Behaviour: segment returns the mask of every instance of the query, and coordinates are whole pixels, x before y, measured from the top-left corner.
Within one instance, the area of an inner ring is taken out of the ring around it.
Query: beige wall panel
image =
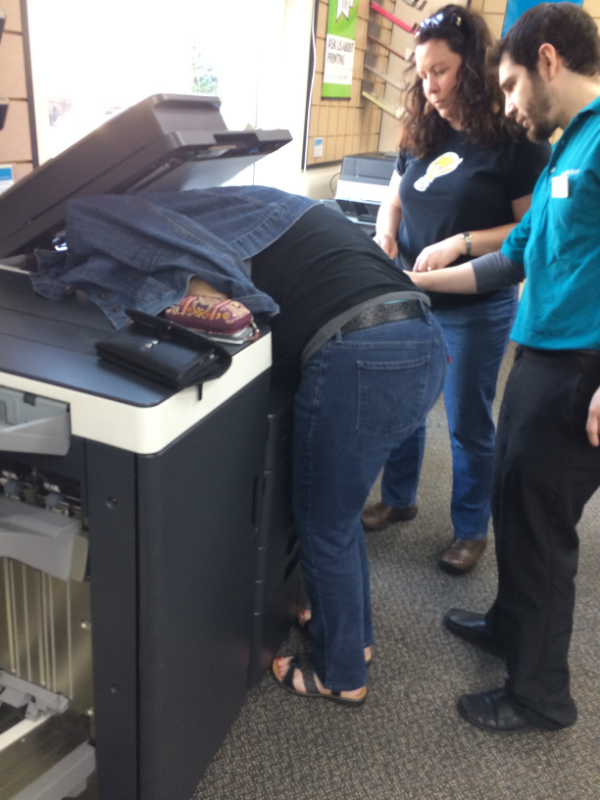
[[[484,12],[482,16],[485,20],[488,26],[493,37],[497,39],[501,39],[503,25],[504,21],[504,14],[489,14]]]
[[[381,119],[384,112],[378,108],[374,115],[372,120],[371,133],[378,135],[381,125]],[[376,145],[374,149],[377,149]]]
[[[21,32],[22,28],[21,14],[20,9],[20,4],[19,0],[2,0],[1,5],[2,10],[4,10],[6,14],[6,20],[5,31],[12,31]]]
[[[0,163],[12,163],[18,161],[31,161],[32,157],[28,109],[26,101],[12,101],[9,107],[5,127],[0,133]]]
[[[327,107],[321,107],[319,114],[319,124],[317,136],[325,137],[328,133],[329,127],[329,123],[330,109]]]
[[[594,17],[600,18],[600,0],[584,0],[583,5],[584,10]]]
[[[314,77],[313,89],[312,98],[312,105],[319,104],[322,92],[323,79],[323,75],[321,71],[321,73],[316,73]]]
[[[364,66],[365,51],[363,50],[356,49],[354,55],[353,74],[362,74]]]
[[[343,136],[337,136],[333,137],[334,145],[334,153],[333,160],[342,160],[344,155],[345,137]]]
[[[484,13],[496,14],[500,14],[505,15],[506,11],[507,4],[507,0],[484,0],[483,9]]]
[[[361,116],[361,122],[360,129],[361,135],[370,133],[370,124],[373,105],[369,100],[365,99],[365,107]]]
[[[324,154],[323,161],[326,162],[335,160],[335,137],[331,136],[325,136],[324,139]]]
[[[0,46],[0,93],[12,99],[26,99],[27,95],[22,35],[4,32]]]
[[[325,59],[325,39],[318,38],[316,42],[316,64],[317,68],[323,71],[324,67]]]
[[[312,107],[310,111],[309,137],[314,137],[318,135],[318,130],[320,110],[318,107]]]
[[[320,2],[318,6],[317,27],[317,36],[322,38],[326,38],[327,24],[328,10],[328,6],[326,3]]]
[[[345,136],[349,132],[348,127],[348,106],[340,106],[338,113],[337,132],[337,136]]]
[[[329,118],[326,135],[330,137],[333,137],[337,135],[337,131],[339,111],[339,107],[336,105],[329,110]]]
[[[358,15],[351,97],[349,101],[324,100],[321,96],[325,51],[325,41],[329,3],[321,0],[318,7],[317,30],[317,52],[315,56],[315,71],[319,73],[314,82],[309,132],[310,137],[324,137],[324,153],[322,159],[314,159],[310,147],[308,154],[308,163],[325,163],[332,160],[339,160],[345,155],[374,149],[372,136],[379,136],[382,111],[361,96],[363,79],[374,84],[373,94],[381,96],[387,91],[386,83],[364,69],[365,50],[373,51],[377,57],[377,70],[387,74],[389,66],[388,54],[366,42],[369,19],[382,28],[381,39],[387,42],[390,38],[390,30],[395,29],[391,22],[370,10],[370,0],[355,0],[358,4]],[[395,0],[378,0],[383,7],[395,13]],[[406,46],[413,44],[413,37],[407,34]],[[409,14],[413,11],[405,7]]]
[[[356,48],[359,49],[365,50],[367,46],[367,40],[368,24],[367,20],[361,20],[357,20],[356,37]]]
[[[358,17],[364,19],[368,19],[370,11],[370,0],[359,0],[359,4]]]
[[[33,171],[33,167],[32,163],[14,163],[13,166],[13,178],[15,182]]]
[[[483,11],[484,0],[472,0],[470,8],[474,11],[479,12],[479,13]]]

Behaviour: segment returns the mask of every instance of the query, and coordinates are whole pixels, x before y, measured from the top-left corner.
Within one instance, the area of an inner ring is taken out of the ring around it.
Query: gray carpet
[[[350,710],[317,700],[302,700],[280,690],[268,674],[248,695],[247,703],[197,789],[194,800],[506,800],[598,800],[600,796],[600,644],[598,633],[600,626],[600,542],[599,537],[600,493],[590,501],[579,529],[582,542],[575,629],[571,649],[572,687],[581,715],[576,727],[553,734],[539,731],[505,737],[482,732],[461,720],[454,707],[459,694],[496,687],[504,682],[503,662],[452,637],[440,626],[444,611],[453,606],[484,611],[493,599],[496,579],[493,542],[472,574],[456,578],[443,573],[436,567],[437,557],[452,536],[449,518],[450,477],[449,446],[443,405],[440,400],[429,418],[427,449],[419,495],[421,510],[416,519],[368,536],[376,641],[367,702],[360,709]],[[307,647],[300,635],[293,630],[280,652],[283,656]],[[371,499],[379,499],[379,485],[374,486]]]

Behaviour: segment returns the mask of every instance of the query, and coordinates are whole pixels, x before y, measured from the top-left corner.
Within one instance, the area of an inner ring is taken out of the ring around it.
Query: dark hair
[[[570,71],[584,75],[591,76],[600,72],[600,39],[596,23],[588,13],[571,2],[549,3],[545,2],[533,7],[524,12],[509,30],[503,40],[495,47],[491,57],[491,64],[497,67],[504,53],[516,64],[525,67],[529,73],[538,73],[539,48],[546,43],[553,45],[557,53],[563,60],[565,65]]]
[[[459,54],[462,60],[458,71],[455,92],[457,107],[462,126],[461,135],[467,140],[478,146],[489,147],[509,132],[514,132],[514,126],[504,116],[504,100],[498,82],[497,71],[490,71],[486,57],[492,43],[492,37],[483,18],[461,6],[448,5],[418,26],[415,36],[416,46],[431,40],[444,40],[452,52]],[[430,155],[442,146],[447,134],[447,123],[426,100],[420,79],[416,79],[407,93],[406,100],[407,114],[403,123],[400,142],[400,147],[419,157]]]

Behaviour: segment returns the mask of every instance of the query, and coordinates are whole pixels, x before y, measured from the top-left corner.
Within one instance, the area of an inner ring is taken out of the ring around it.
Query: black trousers
[[[551,352],[519,348],[505,390],[498,428],[492,494],[492,508],[499,574],[498,595],[486,618],[490,633],[504,649],[507,659],[509,695],[517,708],[536,725],[552,729],[574,724],[578,714],[569,687],[568,652],[572,628],[579,543],[576,527],[586,502],[600,485],[600,448],[590,445],[585,429],[590,399],[600,385],[600,353],[590,355],[576,351]]]

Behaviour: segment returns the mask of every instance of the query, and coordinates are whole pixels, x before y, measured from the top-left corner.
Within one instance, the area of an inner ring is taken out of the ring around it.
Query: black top
[[[523,134],[518,141],[508,137],[493,147],[484,149],[462,141],[460,133],[448,127],[448,134],[444,144],[436,154],[423,158],[414,158],[406,150],[399,154],[395,167],[402,177],[400,188],[402,216],[398,237],[399,250],[407,268],[411,268],[423,248],[459,233],[487,229],[514,222],[512,201],[531,193],[540,174],[550,158],[551,149],[549,143],[533,144]],[[485,301],[490,295],[446,295],[431,293],[434,307],[456,306]],[[464,256],[453,262],[452,266],[470,260]]]
[[[403,291],[420,291],[412,282],[365,232],[338,212],[319,205],[310,209],[283,235],[273,244],[252,259],[252,280],[256,287],[270,295],[280,305],[281,313],[271,321],[275,357],[290,357],[298,364],[303,349],[313,335],[329,320],[364,301],[388,293]]]

